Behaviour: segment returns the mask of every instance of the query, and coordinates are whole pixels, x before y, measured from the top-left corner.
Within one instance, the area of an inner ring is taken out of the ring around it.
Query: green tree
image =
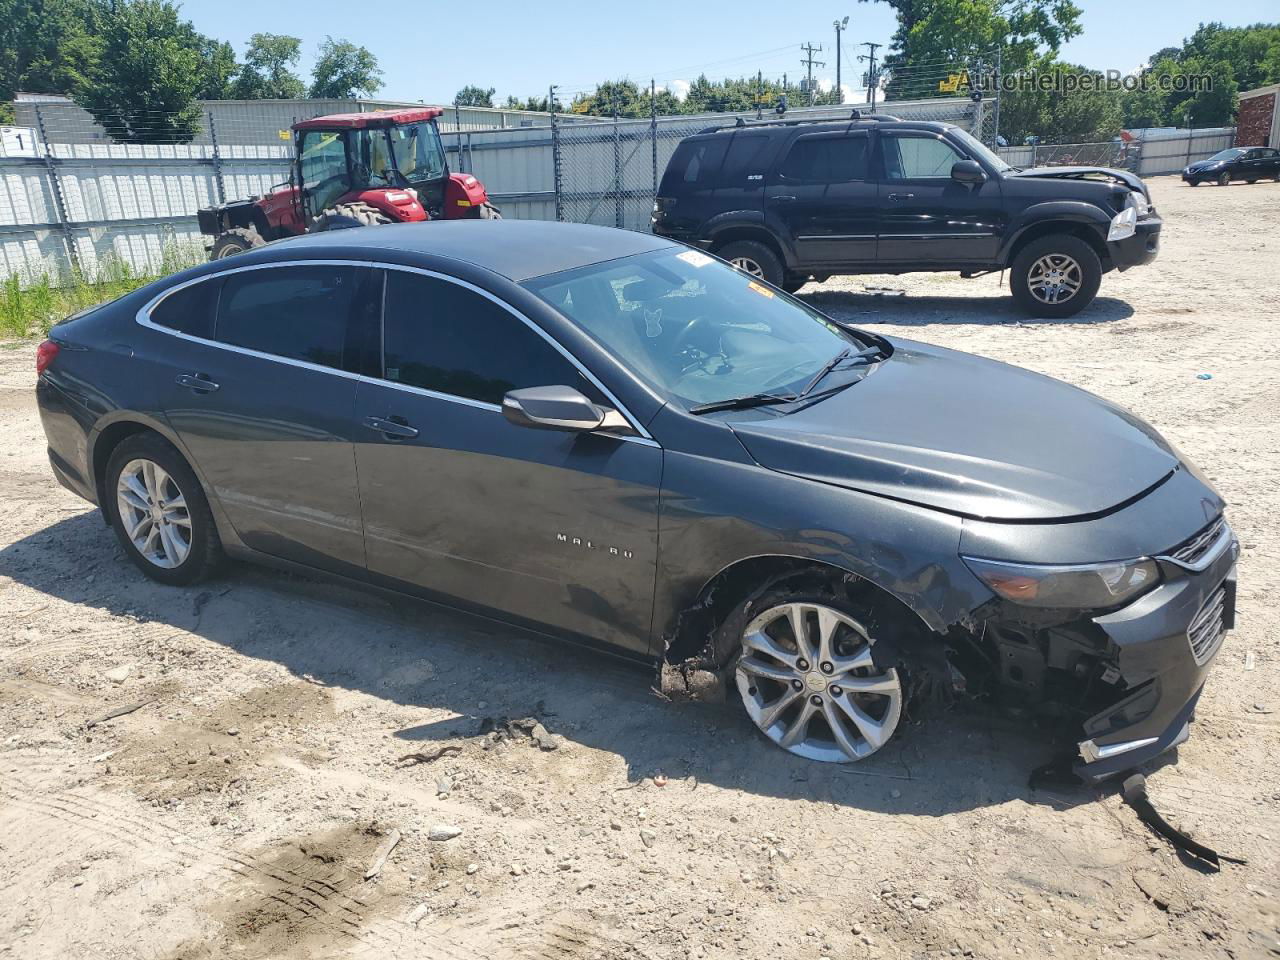
[[[239,68],[233,47],[228,43],[197,35],[196,45],[200,55],[200,73],[197,94],[197,98],[203,100],[219,100],[232,98],[233,79]]]
[[[505,108],[511,110],[519,110],[543,112],[548,112],[551,108],[547,96],[529,96],[522,100],[516,96],[508,95],[504,103]],[[555,103],[555,109],[559,112],[564,112],[564,106],[558,97]]]
[[[256,33],[251,36],[242,67],[232,88],[233,96],[238,99],[296,99],[305,96],[305,85],[293,70],[299,60],[301,40],[295,37],[265,33]]]
[[[10,102],[18,91],[54,94],[67,94],[81,83],[100,56],[102,20],[106,8],[95,0],[0,0],[0,99],[8,113],[4,122],[12,120]]]
[[[347,99],[375,94],[381,87],[382,72],[374,55],[367,49],[345,40],[336,41],[327,36],[313,70],[313,81],[309,95],[314,98]]]
[[[458,91],[454,98],[453,103],[459,106],[493,107],[493,96],[496,88],[484,88],[468,84]]]
[[[100,56],[73,91],[75,101],[91,113],[115,141],[129,143],[188,142],[199,130],[200,109],[194,102],[200,86],[201,53],[189,23],[179,20],[177,9],[165,0],[127,0],[116,3],[110,16],[103,19]]]

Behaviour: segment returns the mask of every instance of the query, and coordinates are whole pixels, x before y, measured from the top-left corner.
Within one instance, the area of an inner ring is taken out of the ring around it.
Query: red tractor
[[[199,210],[198,219],[201,232],[214,237],[210,250],[211,259],[220,259],[279,238],[337,228],[444,219],[499,219],[499,211],[490,203],[484,186],[472,175],[449,172],[436,120],[444,112],[438,107],[425,107],[383,112],[338,114],[306,120],[293,124],[295,155],[288,182],[274,187],[266,195]]]

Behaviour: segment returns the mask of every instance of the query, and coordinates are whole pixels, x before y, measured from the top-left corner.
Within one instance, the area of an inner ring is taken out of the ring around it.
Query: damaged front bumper
[[[1203,685],[1228,629],[1234,627],[1238,542],[1224,519],[1206,533],[1212,539],[1192,562],[1173,555],[1158,557],[1164,579],[1160,586],[1124,609],[1093,619],[1117,651],[1115,665],[1123,686],[1117,701],[1088,718],[1083,724],[1084,738],[1078,745],[1077,774],[1096,780],[1127,770],[1185,741]]]

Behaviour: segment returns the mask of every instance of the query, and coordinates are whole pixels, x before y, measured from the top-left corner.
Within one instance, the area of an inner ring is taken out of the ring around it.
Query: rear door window
[[[152,309],[149,316],[153,323],[174,331],[205,339],[213,339],[215,320],[223,277],[214,277],[182,288],[170,294]]]
[[[721,166],[726,152],[727,140],[723,136],[700,141],[692,141],[680,147],[683,165],[682,182],[688,185],[707,187],[711,185]]]
[[[477,292],[451,281],[393,269],[388,271],[383,326],[383,379],[452,396],[498,405],[508,391],[529,387],[562,385],[577,388],[595,402],[605,402],[601,393],[562,353],[510,311]]]
[[[869,137],[864,132],[847,135],[819,135],[799,138],[793,144],[779,169],[779,176],[789,181],[816,183],[832,183],[866,180]]]
[[[218,304],[215,334],[217,341],[278,357],[359,372],[370,331],[375,325],[381,290],[381,270],[349,266],[315,265],[284,265],[227,274]]]

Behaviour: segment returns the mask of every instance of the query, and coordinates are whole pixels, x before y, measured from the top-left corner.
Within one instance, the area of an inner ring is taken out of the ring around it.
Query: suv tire
[[[760,279],[776,287],[784,287],[785,271],[783,265],[775,253],[762,242],[746,240],[731,242],[715,251],[717,255],[729,262],[739,270],[755,278]]]
[[[781,286],[784,291],[794,294],[802,288],[809,280],[809,276],[804,274],[797,274],[787,273]]]
[[[104,479],[104,506],[113,529],[130,560],[151,579],[170,585],[186,585],[199,581],[217,570],[223,560],[223,551],[212,513],[199,481],[181,454],[167,441],[154,433],[141,433],[127,437],[110,453]]]
[[[1069,234],[1052,234],[1030,242],[1016,256],[1011,267],[1010,286],[1015,301],[1030,314],[1047,318],[1064,318],[1073,316],[1092,302],[1099,288],[1102,274],[1100,258],[1087,242]]]

